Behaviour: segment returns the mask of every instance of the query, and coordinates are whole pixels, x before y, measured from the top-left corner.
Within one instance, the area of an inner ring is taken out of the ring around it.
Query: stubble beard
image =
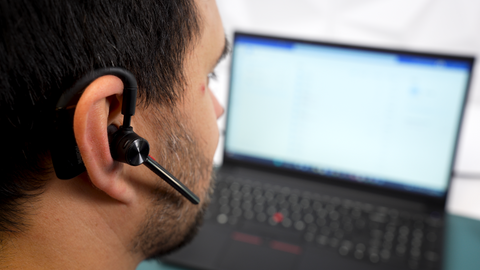
[[[183,117],[178,111],[170,108],[169,113],[162,112],[154,113],[155,117],[151,121],[153,126],[158,128],[157,141],[162,146],[160,156],[156,158],[161,164],[196,194],[203,198],[199,205],[193,205],[167,184],[159,177],[157,187],[152,191],[152,207],[147,210],[147,214],[139,229],[133,242],[133,252],[140,252],[147,258],[158,258],[182,247],[191,241],[196,234],[203,221],[203,215],[210,201],[210,196],[213,192],[212,165],[212,161],[205,156],[192,135],[188,118]],[[210,185],[205,188],[203,182],[210,180]]]

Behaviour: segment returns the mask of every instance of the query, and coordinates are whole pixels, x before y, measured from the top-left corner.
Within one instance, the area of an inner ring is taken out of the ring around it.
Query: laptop
[[[453,166],[474,60],[469,57],[375,48],[259,35],[237,32],[234,36],[223,166],[218,171],[215,193],[199,234],[195,240],[183,249],[166,257],[164,261],[192,269],[220,269],[225,270],[250,269],[442,269],[443,240],[445,203],[453,173]]]

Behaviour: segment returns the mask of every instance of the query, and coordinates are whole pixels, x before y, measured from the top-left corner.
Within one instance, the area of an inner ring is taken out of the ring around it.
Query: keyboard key
[[[337,211],[331,211],[329,214],[330,219],[335,221],[339,219],[340,215]]]
[[[264,196],[267,200],[271,200],[274,199],[274,195],[273,191],[269,190],[267,191],[266,191]]]
[[[367,203],[362,205],[363,211],[367,212],[368,213],[372,212],[373,210],[373,205]]]
[[[292,226],[292,222],[291,219],[287,218],[284,218],[282,222],[282,225],[286,228],[290,228]]]
[[[236,207],[237,208],[233,208],[232,213],[232,215],[236,217],[240,217],[242,214],[242,210],[240,208]]]
[[[322,227],[320,231],[321,234],[326,236],[330,235],[331,231],[330,228],[326,227]]]
[[[240,207],[240,200],[238,199],[233,199],[230,204],[231,207],[234,208]]]
[[[262,205],[266,202],[266,198],[262,196],[258,196],[256,197],[255,198],[255,203],[258,204],[262,204]]]
[[[356,250],[364,251],[366,250],[366,246],[364,244],[360,243],[358,243],[355,247]]]
[[[322,203],[318,201],[314,201],[312,206],[313,210],[317,211],[322,209],[323,207]]]
[[[317,225],[321,227],[325,226],[326,224],[326,220],[323,218],[318,218],[316,221]]]
[[[410,260],[408,263],[408,265],[410,269],[414,269],[414,270],[419,268],[419,262],[415,260]]]
[[[439,260],[439,255],[435,252],[431,251],[427,251],[426,253],[425,251],[425,257],[428,261],[435,262]]]
[[[330,201],[330,203],[331,203],[336,206],[341,204],[342,200],[341,199],[337,197],[333,197]]]
[[[382,259],[382,260],[386,261],[390,259],[391,255],[390,251],[385,249],[380,252],[380,256]]]
[[[238,220],[238,218],[234,216],[230,216],[228,219],[228,223],[231,225],[233,225],[237,224]]]
[[[298,202],[298,201],[299,198],[297,194],[291,194],[288,199],[288,201],[292,204],[297,204]]]
[[[353,223],[349,222],[345,222],[343,225],[343,229],[347,232],[352,232],[354,228]]]
[[[251,202],[250,201],[246,201],[242,204],[242,208],[245,210],[251,210],[253,206]]]
[[[283,203],[285,201],[285,197],[284,194],[280,193],[276,195],[276,199],[277,203]]]
[[[221,214],[217,216],[217,222],[221,224],[225,224],[228,220],[228,219],[227,215],[223,214]]]
[[[394,240],[395,236],[395,234],[390,231],[389,231],[385,233],[384,237],[385,241],[390,241],[390,242]]]
[[[283,194],[288,196],[291,192],[291,189],[287,187],[283,187],[281,190],[281,194],[282,192]]]
[[[255,215],[253,211],[247,210],[246,212],[245,210],[244,217],[248,220],[254,219],[253,218]]]
[[[296,221],[294,225],[295,229],[299,231],[301,231],[305,229],[305,223],[302,221]]]
[[[314,220],[314,216],[311,214],[306,214],[304,217],[304,221],[309,224],[313,222]]]
[[[251,193],[248,193],[243,195],[243,200],[246,201],[252,201],[254,197]]]
[[[359,260],[363,259],[364,255],[364,251],[358,250],[359,249],[355,250],[354,255],[355,258]]]
[[[351,209],[351,216],[354,218],[360,218],[362,214],[360,209],[356,208],[355,207],[352,211]]]
[[[413,247],[410,252],[411,257],[416,259],[420,258],[421,253],[420,248],[417,247]]]
[[[422,220],[418,220],[414,222],[414,228],[421,230],[424,228],[424,224]]]
[[[222,205],[220,208],[220,212],[224,214],[228,214],[230,211],[230,207],[227,205]]]
[[[301,219],[301,213],[297,211],[298,212],[293,212],[291,215],[291,217],[293,221],[297,221]]]
[[[226,188],[221,191],[221,196],[228,197],[230,196],[231,192],[229,189]]]
[[[241,191],[244,195],[246,194],[250,194],[251,191],[251,187],[248,185],[244,185],[241,190]]]
[[[308,232],[304,235],[304,239],[308,242],[312,242],[314,240],[315,236],[315,234],[310,232]]]
[[[353,243],[351,241],[345,240],[343,241],[342,241],[341,245],[345,247],[350,250],[353,248]]]
[[[386,214],[382,213],[378,213],[373,212],[375,213],[371,213],[369,217],[371,221],[377,222],[380,223],[386,223],[387,219],[387,218]]]
[[[387,250],[391,250],[393,246],[393,241],[385,241],[383,244],[383,248]]]
[[[399,244],[405,245],[408,241],[408,237],[403,235],[400,235],[397,240]]]
[[[313,233],[315,233],[316,232],[318,227],[314,224],[309,224],[307,228],[307,231]]]
[[[302,205],[304,209],[306,209],[310,207],[310,200],[305,198],[300,201],[300,205]]]
[[[243,195],[241,192],[237,191],[236,191],[232,193],[232,197],[237,200],[241,200]]]
[[[436,242],[437,238],[437,236],[435,232],[429,232],[427,235],[426,239],[428,239],[426,240],[432,243]]]
[[[253,208],[255,212],[260,213],[262,213],[264,209],[264,208],[262,204],[258,204],[258,203],[253,207],[255,208]]]
[[[344,236],[344,232],[341,230],[337,230],[334,234],[335,237],[339,239],[342,239]]]
[[[339,222],[334,221],[336,222],[331,222],[330,225],[331,230],[334,231],[338,230],[340,226]]]
[[[255,188],[252,193],[254,197],[262,197],[263,193],[261,189],[259,188]]]
[[[355,223],[355,228],[356,226],[359,230],[363,230],[361,229],[365,228],[366,223],[365,220],[361,219],[358,219]]]
[[[376,253],[371,253],[369,257],[370,261],[373,263],[378,263],[380,260],[380,256]]]
[[[349,249],[348,249],[344,246],[340,246],[339,251],[340,255],[344,256],[348,255],[349,251]]]
[[[291,204],[291,207],[292,211],[296,212],[300,212],[302,210],[302,206],[299,204]]]
[[[408,235],[410,231],[408,227],[406,226],[401,226],[399,230],[400,235],[406,236]]]
[[[224,196],[223,196],[221,197],[220,197],[219,201],[218,201],[220,205],[227,205],[229,201],[229,198]]]
[[[398,245],[397,245],[396,249],[396,253],[400,256],[401,256],[405,255],[406,251],[407,250],[405,245],[401,244],[400,244]]]
[[[272,217],[268,219],[268,221],[269,225],[274,226],[275,226],[279,223]]]
[[[318,211],[317,212],[317,216],[320,218],[327,218],[329,212],[325,209],[323,209]]]
[[[269,206],[266,211],[267,215],[270,216],[274,215],[277,211],[277,209],[275,207],[271,206]]]
[[[233,182],[230,186],[230,190],[233,191],[239,191],[240,187],[240,184],[236,182]]]
[[[337,248],[339,245],[340,244],[340,240],[336,238],[330,238],[329,243],[330,247],[335,248]]]
[[[262,222],[262,223],[266,221],[267,217],[266,214],[262,213],[258,213],[256,216],[256,218],[258,222]]]
[[[323,246],[327,245],[328,243],[328,237],[324,235],[321,235],[317,237],[317,243]]]

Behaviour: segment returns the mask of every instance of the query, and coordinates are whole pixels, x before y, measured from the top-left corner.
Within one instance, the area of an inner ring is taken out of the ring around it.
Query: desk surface
[[[478,270],[480,266],[480,220],[472,219],[451,214],[447,214],[447,219],[446,245],[445,260],[445,270]],[[152,261],[145,261],[138,266],[137,270],[184,270],[186,269]]]

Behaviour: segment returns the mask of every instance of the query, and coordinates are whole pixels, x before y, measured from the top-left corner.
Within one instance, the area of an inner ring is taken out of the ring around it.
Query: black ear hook
[[[133,166],[137,166],[143,164],[160,177],[192,203],[197,205],[200,201],[199,198],[170,173],[153,159],[149,154],[150,147],[148,141],[136,134],[131,126],[131,118],[135,113],[137,89],[137,82],[133,75],[125,69],[115,67],[97,70],[79,80],[74,86],[63,93],[56,105],[55,135],[52,142],[51,155],[56,174],[59,179],[67,180],[75,177],[86,170],[73,134],[73,115],[74,109],[70,108],[75,106],[83,93],[84,89],[92,82],[99,77],[107,75],[112,75],[121,79],[124,85],[122,107],[122,113],[124,116],[123,124],[116,130],[108,129],[110,148],[113,159]]]

